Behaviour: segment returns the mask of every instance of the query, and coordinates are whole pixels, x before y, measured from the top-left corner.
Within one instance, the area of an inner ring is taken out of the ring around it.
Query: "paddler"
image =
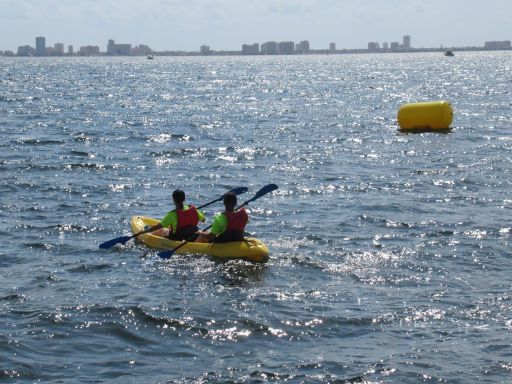
[[[186,240],[193,241],[195,234],[198,230],[198,225],[199,221],[204,222],[205,218],[204,214],[193,205],[185,205],[185,192],[177,188],[172,194],[173,202],[176,208],[165,215],[160,222],[152,227],[145,229],[143,233],[154,232],[153,235],[164,237],[173,240]]]
[[[210,242],[221,243],[237,241],[244,241],[244,230],[248,220],[248,215],[244,207],[236,211],[237,197],[234,193],[229,192],[224,195],[223,202],[225,207],[225,211],[214,216],[210,231],[202,231],[200,230],[195,233],[199,236],[196,242]]]

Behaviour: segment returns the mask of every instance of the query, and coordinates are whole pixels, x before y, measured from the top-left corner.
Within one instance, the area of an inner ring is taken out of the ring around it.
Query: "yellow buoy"
[[[448,129],[453,119],[453,109],[451,105],[448,101],[434,101],[432,102],[424,102],[404,104],[400,107],[397,118],[400,128],[404,130],[439,130]]]

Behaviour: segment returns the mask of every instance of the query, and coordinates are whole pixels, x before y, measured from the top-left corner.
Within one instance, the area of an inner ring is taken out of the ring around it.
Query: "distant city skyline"
[[[289,41],[268,41],[264,43],[242,44],[241,48],[227,51],[211,49],[209,45],[201,45],[198,51],[157,51],[144,44],[133,46],[129,43],[116,43],[114,39],[109,39],[105,51],[101,50],[100,46],[94,46],[90,45],[82,46],[76,52],[73,45],[69,45],[66,52],[63,43],[59,42],[47,46],[45,36],[35,36],[35,48],[30,45],[18,46],[16,52],[8,50],[2,51],[0,48],[0,56],[72,56],[98,56],[102,55],[115,56],[135,56],[159,54],[210,55],[216,54],[233,55],[279,55],[302,54],[328,54],[378,52],[384,53],[403,52],[434,51],[441,49],[476,50],[512,50],[512,44],[510,40],[494,41],[486,41],[484,45],[476,45],[468,47],[443,47],[437,48],[431,47],[413,48],[411,35],[404,35],[401,42],[397,41],[385,42],[380,43],[375,41],[367,42],[367,48],[348,49],[344,48],[337,48],[335,42],[330,42],[328,50],[324,47],[316,48],[311,46],[309,40],[303,40],[299,42]]]
[[[483,46],[485,41],[508,40],[512,38],[509,17],[512,12],[512,2],[508,0],[489,0],[485,2],[474,0],[391,0],[386,2],[379,0],[260,0],[256,2],[247,0],[148,0],[141,2],[134,0],[78,0],[70,1],[48,0],[1,0],[0,5],[0,50],[16,51],[18,46],[33,45],[34,36],[45,36],[48,42],[77,46],[98,46],[105,50],[105,41],[109,39],[134,45],[146,44],[154,50],[197,51],[202,44],[217,50],[240,50],[242,44],[263,43],[269,41],[309,41],[312,47],[327,49],[332,41],[340,48],[357,49],[365,48],[369,42],[386,42],[399,41],[404,34],[413,36],[415,47]]]

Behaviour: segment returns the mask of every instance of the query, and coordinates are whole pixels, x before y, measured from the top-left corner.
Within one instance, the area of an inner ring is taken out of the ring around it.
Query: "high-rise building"
[[[368,45],[368,50],[371,51],[375,51],[380,50],[380,47],[378,42],[369,42]]]
[[[484,45],[485,50],[486,49],[495,50],[504,50],[511,49],[511,41],[507,40],[505,41],[486,41]]]
[[[309,41],[305,40],[297,44],[296,43],[295,50],[298,53],[308,53],[310,49],[310,46]]]
[[[132,48],[131,44],[117,44],[115,45],[116,49],[116,54],[124,56],[130,56],[132,53]]]
[[[405,49],[410,49],[411,47],[411,36],[409,35],[404,35],[403,38],[403,46],[401,46]]]
[[[113,39],[109,39],[108,41],[107,48],[107,55],[114,55],[115,53],[115,41]]]
[[[114,40],[110,39],[109,41],[108,39],[107,50],[107,55],[117,55],[128,56],[132,54],[131,50],[132,52],[131,44],[116,44]]]
[[[45,39],[45,37],[39,36],[40,37],[36,37],[36,55],[39,56],[45,56],[46,52]]]
[[[245,44],[242,45],[242,55],[254,55],[259,54],[259,44],[257,43],[255,43],[251,45]]]
[[[277,47],[278,49],[278,53],[281,54],[293,54],[295,51],[295,46],[294,42],[288,41],[290,42],[279,42]]]
[[[20,56],[34,56],[35,54],[35,49],[32,47],[28,45],[24,45],[26,46],[19,46],[17,51],[17,55]]]
[[[74,50],[73,45],[69,45],[68,48],[68,55],[72,55],[74,54]]]
[[[64,54],[64,44],[62,43],[55,43],[54,46],[54,54],[60,56]]]
[[[152,54],[152,51],[150,47],[146,45],[142,44],[139,45],[132,48],[132,54],[138,56],[148,56]]]
[[[329,51],[331,52],[335,52],[336,50],[336,44],[335,42],[331,42],[329,45]]]
[[[267,54],[272,55],[277,54],[277,43],[273,41],[268,41],[270,42],[266,42],[261,45],[261,53],[263,54]]]
[[[100,54],[100,48],[97,46],[81,46],[78,52],[79,57],[80,56],[96,56]]]
[[[210,50],[210,46],[205,45],[201,45],[203,46],[200,46],[200,51],[201,55],[209,55],[213,52]]]

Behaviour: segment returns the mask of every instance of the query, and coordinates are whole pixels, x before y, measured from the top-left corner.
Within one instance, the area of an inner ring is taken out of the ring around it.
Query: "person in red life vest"
[[[174,240],[189,240],[193,241],[197,237],[198,225],[199,221],[204,222],[205,220],[204,214],[192,205],[184,205],[185,195],[184,191],[178,189],[173,192],[172,196],[176,209],[169,212],[161,219],[160,223],[152,227],[145,229],[143,233],[153,232],[154,235],[168,238]]]
[[[219,243],[237,241],[243,241],[244,237],[244,230],[248,220],[248,214],[244,208],[235,211],[235,207],[237,203],[237,196],[233,193],[229,192],[224,195],[223,201],[225,206],[225,212],[215,215],[212,224],[210,231],[198,231],[199,238],[195,241],[200,242],[212,242]]]

